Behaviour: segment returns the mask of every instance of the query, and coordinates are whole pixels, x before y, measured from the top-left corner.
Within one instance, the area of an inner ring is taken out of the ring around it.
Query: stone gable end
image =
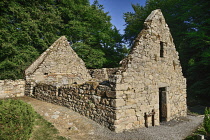
[[[120,131],[137,128],[143,126],[158,125],[162,121],[168,121],[177,117],[186,116],[187,107],[186,104],[186,79],[183,77],[182,70],[179,59],[178,52],[176,51],[170,31],[160,10],[153,10],[144,23],[144,28],[137,37],[133,46],[130,54],[124,59],[121,62],[123,70],[119,77],[118,81],[120,81],[116,86],[116,93],[118,97],[119,104],[122,104],[117,110],[126,114],[120,116],[116,122],[123,122],[115,125],[118,132]],[[152,119],[152,114],[156,114],[154,116]]]
[[[40,57],[25,70],[26,80],[29,81],[37,83],[43,83],[55,85],[63,85],[75,83],[83,83],[91,78],[85,66],[85,64],[82,59],[78,57],[78,56],[70,46],[65,36],[62,36],[56,41],[43,53],[42,53]]]

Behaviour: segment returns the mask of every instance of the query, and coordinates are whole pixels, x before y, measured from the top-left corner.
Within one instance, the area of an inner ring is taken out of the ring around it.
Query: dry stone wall
[[[19,80],[0,80],[0,98],[8,98],[17,97],[24,96],[25,86],[25,80],[21,79]]]
[[[65,106],[72,109],[77,112],[78,112],[82,115],[86,116],[91,119],[106,127],[111,128],[109,129],[114,130],[113,125],[114,125],[114,121],[116,116],[115,111],[116,104],[115,103],[115,91],[112,91],[110,86],[104,85],[99,85],[99,83],[95,82],[86,82],[85,84],[81,84],[81,85],[74,84],[70,86],[65,86],[57,87],[52,85],[42,84],[37,84],[34,88],[33,94],[31,96],[35,98],[59,105]]]

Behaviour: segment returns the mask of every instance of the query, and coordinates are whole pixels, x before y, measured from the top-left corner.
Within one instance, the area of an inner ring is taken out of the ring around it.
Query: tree
[[[195,97],[200,97],[204,99],[209,99],[210,97],[210,82],[209,84],[210,76],[210,18],[209,11],[210,1],[206,0],[187,0],[189,1],[185,1],[185,5],[183,8],[185,21],[188,26],[188,29],[186,33],[184,46],[182,48],[181,53],[183,56],[187,56],[184,60],[185,63],[186,75],[188,79],[188,89],[189,93]]]
[[[48,3],[44,1],[26,1],[22,0],[18,1],[13,0],[9,1],[0,1],[0,14],[1,18],[0,23],[0,71],[0,79],[11,78],[9,79],[14,79],[23,77],[23,72],[26,67],[44,50],[58,37],[58,29],[61,20],[59,16],[59,11],[56,10],[54,5],[51,5],[52,1],[48,1]]]
[[[23,73],[25,68],[29,65],[58,38],[63,35],[67,37],[73,47],[79,56],[86,56],[82,57],[89,68],[96,68],[118,66],[118,62],[124,55],[126,50],[122,43],[122,36],[116,28],[110,23],[111,17],[103,11],[103,6],[96,1],[92,6],[88,0],[38,0],[34,1],[30,0],[23,0],[15,1],[17,0],[6,1],[4,0],[0,2],[0,14],[1,18],[0,23],[0,79],[15,79],[24,77]],[[109,59],[111,55],[112,60]]]
[[[103,6],[99,4],[97,0],[90,6],[87,0],[74,1],[64,0],[58,3],[59,10],[61,11],[61,16],[65,25],[62,31],[67,37],[73,45],[74,49],[77,53],[85,62],[88,68],[113,67],[118,66],[118,62],[124,57],[126,48],[123,46],[122,37],[117,29],[111,23],[111,18],[108,14],[103,11]]]

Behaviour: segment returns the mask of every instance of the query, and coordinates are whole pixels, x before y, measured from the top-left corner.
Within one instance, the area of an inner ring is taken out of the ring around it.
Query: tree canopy
[[[122,36],[116,28],[110,23],[111,17],[103,11],[103,7],[96,0],[93,5],[90,5],[89,0],[43,0],[32,1],[20,0],[18,1],[14,0],[6,1],[4,0],[0,2],[0,14],[1,18],[0,23],[0,79],[12,79],[23,78],[24,69],[28,66],[60,36],[65,35],[73,48],[85,62],[88,68],[114,67],[118,65],[118,63],[124,56],[127,51],[122,41]]]

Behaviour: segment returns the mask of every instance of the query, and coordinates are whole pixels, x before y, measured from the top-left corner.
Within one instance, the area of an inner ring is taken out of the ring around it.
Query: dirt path
[[[91,120],[65,107],[60,106],[45,102],[41,101],[28,97],[22,97],[18,98],[32,105],[36,111],[55,126],[59,131],[61,136],[63,136],[72,140],[160,140],[181,140],[190,134],[195,128],[199,126],[203,119],[203,116],[189,116],[178,121],[172,121],[167,123],[160,126],[139,129],[128,132],[122,133],[115,133]]]

